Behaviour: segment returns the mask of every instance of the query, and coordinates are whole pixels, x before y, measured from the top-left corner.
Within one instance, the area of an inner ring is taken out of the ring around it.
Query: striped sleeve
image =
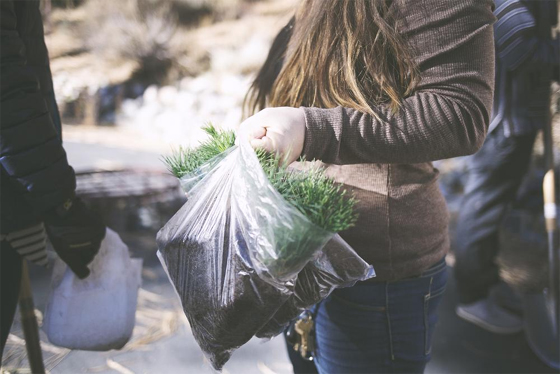
[[[30,227],[9,234],[3,239],[8,241],[11,246],[17,251],[19,255],[25,258],[29,261],[37,265],[46,266],[48,263],[48,256],[46,248],[47,236],[43,222]]]
[[[518,68],[524,63],[530,60],[537,63],[558,65],[560,58],[560,45],[558,40],[544,39],[538,36],[537,29],[537,21],[532,13],[522,1],[518,0],[496,1],[497,6],[495,13],[498,21],[494,24],[496,51],[496,56],[500,61],[508,70],[512,71]]]

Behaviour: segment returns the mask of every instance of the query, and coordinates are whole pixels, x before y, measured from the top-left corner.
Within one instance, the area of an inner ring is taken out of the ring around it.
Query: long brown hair
[[[341,105],[375,115],[372,107],[381,103],[388,103],[395,112],[399,109],[403,99],[411,94],[419,80],[418,68],[412,58],[408,47],[397,31],[397,15],[394,0],[303,0],[294,17],[280,32],[274,41],[266,61],[252,85],[245,99],[245,114],[251,114],[268,106],[312,107],[331,108]]]

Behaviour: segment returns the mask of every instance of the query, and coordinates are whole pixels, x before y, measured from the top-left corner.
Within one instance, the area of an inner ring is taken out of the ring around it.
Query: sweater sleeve
[[[16,3],[12,0],[1,0],[0,5],[1,9],[0,18],[0,75],[0,101],[1,105],[0,118],[0,165],[9,177],[11,183],[21,189],[25,197],[37,212],[41,213],[62,203],[67,198],[73,195],[76,184],[74,171],[68,164],[66,154],[54,126],[37,78],[27,66],[27,55],[26,46],[18,30],[16,11]],[[28,19],[27,22],[36,22],[41,25],[41,17],[38,9],[33,19]],[[41,32],[41,43],[44,43]]]
[[[330,109],[304,108],[306,123],[306,132],[303,154],[307,160],[317,159],[327,163],[340,164],[373,163],[419,163],[471,154],[477,151],[484,142],[490,117],[494,84],[494,46],[492,25],[495,20],[493,13],[493,0],[465,0],[450,2],[446,0],[408,0],[401,10],[403,35],[410,45],[421,72],[421,81],[415,93],[403,101],[401,110],[393,114],[387,105],[382,104],[373,108],[377,116],[370,115],[351,108],[338,107]]]
[[[494,27],[495,32],[496,50],[497,57],[508,70],[514,71],[525,63],[530,62],[552,67],[557,69],[560,65],[560,39],[543,38],[538,35],[537,30],[537,23],[533,14],[522,1],[510,1],[501,1],[495,13],[498,19]],[[550,9],[556,11],[556,7],[550,7]]]

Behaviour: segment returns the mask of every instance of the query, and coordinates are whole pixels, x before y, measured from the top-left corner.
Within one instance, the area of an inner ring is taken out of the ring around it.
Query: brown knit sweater
[[[415,94],[405,100],[401,111],[393,116],[387,106],[381,104],[375,108],[381,120],[353,109],[340,107],[330,109],[304,108],[306,119],[306,134],[303,154],[307,160],[317,159],[325,163],[329,175],[352,190],[359,200],[358,209],[360,217],[356,227],[340,234],[364,259],[373,265],[377,273],[377,280],[396,280],[417,275],[442,258],[449,248],[447,207],[438,187],[438,173],[430,161],[472,154],[483,144],[490,118],[494,82],[493,0],[408,0],[398,2],[402,19],[398,28],[412,48],[414,57],[420,68],[422,78]]]

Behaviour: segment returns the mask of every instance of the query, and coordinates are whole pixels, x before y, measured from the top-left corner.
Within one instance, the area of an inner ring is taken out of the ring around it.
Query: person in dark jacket
[[[15,313],[18,297],[23,257],[41,265],[47,261],[45,247],[47,235],[58,254],[81,279],[89,275],[88,265],[93,259],[105,234],[105,228],[98,216],[92,212],[75,196],[76,178],[62,145],[60,120],[54,96],[52,80],[39,5],[39,0],[1,0],[0,5],[0,201],[1,206],[0,227],[1,304],[0,355],[4,348]]]
[[[525,0],[496,0],[495,14],[498,20],[494,27],[496,55],[496,81],[492,119],[487,139],[481,150],[468,160],[469,177],[457,224],[455,273],[459,295],[458,315],[464,319],[495,333],[515,333],[522,329],[521,318],[499,306],[497,302],[501,289],[498,268],[494,261],[499,250],[498,239],[499,225],[508,205],[513,202],[523,179],[529,167],[536,134],[548,120],[552,79],[557,80],[560,61],[560,40],[552,39],[552,27],[557,24],[558,9],[556,0],[529,1]]]

